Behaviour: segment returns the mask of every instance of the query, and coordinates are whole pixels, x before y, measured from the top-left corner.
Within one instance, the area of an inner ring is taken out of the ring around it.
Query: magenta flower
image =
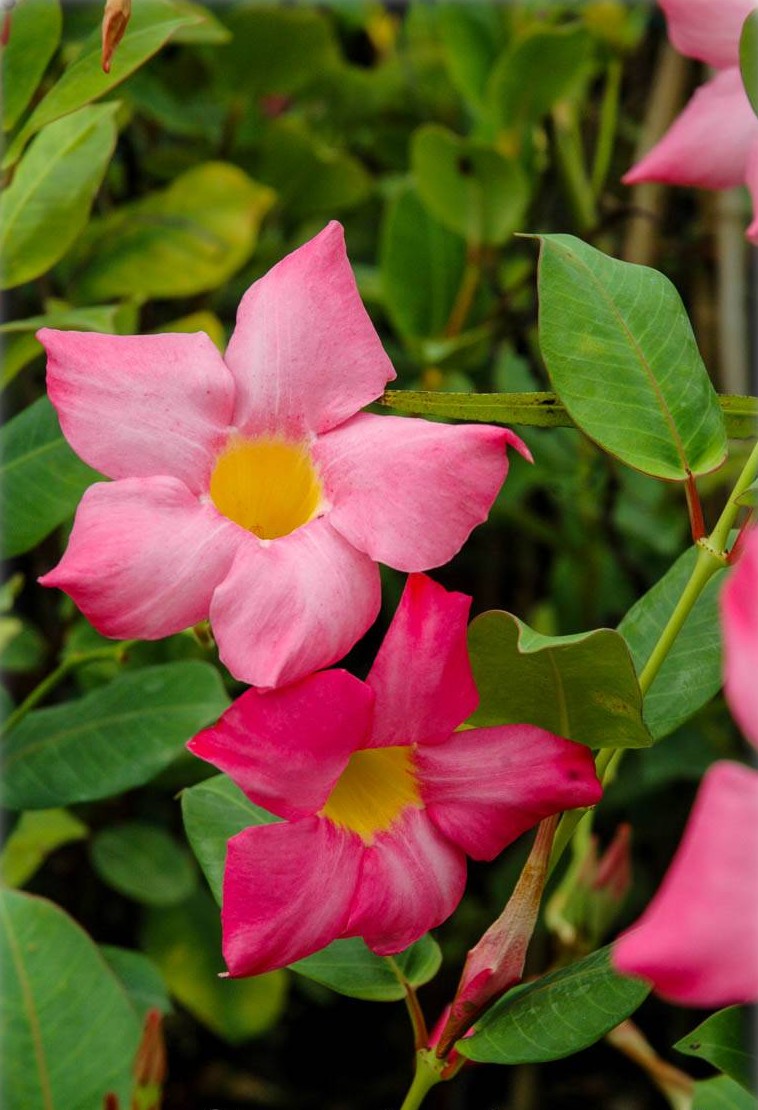
[[[746,738],[758,749],[758,527],[754,527],[745,535],[739,559],[722,590],[720,596],[724,654],[724,682],[725,694],[734,717]]]
[[[625,184],[652,181],[719,189],[745,184],[751,192],[754,206],[758,205],[758,121],[749,103],[739,70],[738,47],[742,25],[748,14],[758,6],[757,0],[659,0],[667,19],[669,37],[673,45],[682,53],[706,62],[720,71],[696,92],[666,134],[623,178]],[[746,231],[751,241],[758,242],[758,215]]]
[[[232,976],[245,976],[287,965],[342,937],[361,936],[375,953],[398,953],[448,917],[457,905],[465,887],[466,855],[487,861],[544,817],[570,807],[596,804],[601,794],[590,750],[527,724],[454,731],[478,703],[466,647],[466,622],[471,598],[447,591],[423,575],[412,575],[366,683],[341,670],[318,673],[282,690],[245,692],[217,722],[188,743],[192,751],[230,775],[250,799],[284,820],[246,829],[229,841],[224,880],[222,919],[224,956]]]
[[[67,439],[84,460],[115,481],[93,485],[82,498],[66,553],[41,583],[65,590],[102,634],[117,638],[161,639],[209,616],[223,661],[238,678],[265,688],[293,681],[342,657],[374,621],[380,605],[379,561],[406,572],[427,569],[449,561],[488,512],[507,472],[506,445],[530,457],[525,445],[510,430],[482,425],[452,426],[407,418],[361,414],[358,409],[379,397],[395,373],[359,297],[345,251],[342,227],[334,223],[279,263],[245,293],[224,359],[204,333],[122,336],[43,330],[38,335],[48,351],[48,389]]]

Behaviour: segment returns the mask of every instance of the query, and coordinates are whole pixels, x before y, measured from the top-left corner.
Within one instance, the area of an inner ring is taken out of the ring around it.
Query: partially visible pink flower
[[[720,599],[723,631],[725,694],[735,719],[747,739],[758,749],[758,527],[753,527],[745,537],[740,555],[722,590]]]
[[[475,709],[478,700],[466,650],[466,623],[471,598],[447,591],[423,575],[412,575],[366,683],[341,670],[322,672],[284,689],[266,692],[250,690],[237,700],[216,724],[190,741],[189,749],[230,775],[252,800],[284,820],[247,829],[229,841],[224,880],[222,919],[224,956],[232,976],[251,975],[289,964],[342,937],[361,936],[376,954],[398,953],[451,914],[464,892],[467,856],[489,860],[540,819],[569,807],[596,804],[601,794],[590,749],[526,724],[453,731]]]
[[[702,60],[719,70],[718,74],[699,88],[666,134],[622,179],[625,184],[653,181],[715,189],[746,185],[752,193],[754,208],[758,208],[758,120],[750,105],[739,70],[738,47],[742,25],[748,14],[758,6],[758,0],[658,0],[666,15],[670,41],[680,52]],[[756,216],[748,229],[748,237],[758,243],[758,220]]]
[[[60,563],[40,581],[65,590],[102,634],[116,638],[160,639],[210,617],[222,660],[237,677],[262,688],[291,682],[342,657],[374,621],[380,605],[379,561],[404,571],[420,571],[448,562],[486,516],[506,475],[508,444],[530,458],[522,441],[507,429],[481,425],[449,426],[418,419],[362,414],[357,411],[378,397],[395,373],[358,295],[339,224],[333,221],[316,237],[285,258],[245,293],[224,359],[205,333],[120,336],[41,330],[38,336],[48,351],[48,390],[67,440],[85,461],[115,481],[90,486],[79,507],[68,547]]]

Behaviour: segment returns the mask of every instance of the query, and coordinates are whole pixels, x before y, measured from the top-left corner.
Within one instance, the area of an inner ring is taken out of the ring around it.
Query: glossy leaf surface
[[[690,1034],[676,1042],[674,1047],[684,1054],[704,1059],[739,1083],[748,1091],[752,1089],[756,1072],[756,1057],[750,1046],[749,1016],[744,1009],[738,1006],[732,1006],[717,1012],[698,1025]]]

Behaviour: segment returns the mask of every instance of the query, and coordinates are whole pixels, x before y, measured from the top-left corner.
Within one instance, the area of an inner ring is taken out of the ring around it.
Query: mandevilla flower
[[[233,704],[216,725],[200,733],[188,745],[194,753],[228,773],[251,800],[284,821],[247,828],[229,841],[224,878],[222,918],[224,956],[232,976],[245,976],[280,967],[313,953],[339,937],[361,936],[374,952],[383,955],[399,952],[451,915],[464,892],[467,856],[488,861],[540,819],[569,807],[593,805],[602,794],[589,749],[526,724],[453,731],[476,707],[478,700],[466,649],[466,623],[471,598],[445,590],[423,575],[412,575],[366,683],[339,669],[315,674],[288,688],[265,692],[249,690]]]
[[[84,494],[63,560],[40,581],[64,589],[101,633],[116,638],[161,639],[209,617],[223,661],[237,677],[262,688],[291,682],[342,657],[374,621],[380,605],[379,561],[406,572],[422,570],[448,562],[487,513],[507,473],[506,445],[530,457],[521,440],[507,429],[480,425],[449,426],[417,419],[357,413],[396,375],[359,297],[345,251],[342,227],[334,222],[255,283],[243,297],[224,359],[204,333],[118,336],[41,329],[39,336],[48,353],[48,390],[67,440],[84,460],[115,481],[95,484]]]
[[[649,181],[721,189],[746,184],[752,195],[754,207],[758,204],[758,121],[750,105],[740,74],[738,51],[741,28],[747,15],[758,6],[758,0],[658,0],[667,18],[669,38],[679,52],[706,62],[718,70],[717,75],[699,88],[666,134],[622,179],[627,184]],[[758,242],[758,219],[756,215],[746,233],[751,240]]]
[[[658,892],[637,924],[615,942],[613,961],[621,972],[649,979],[662,996],[674,1002],[705,1007],[758,1001],[758,773],[740,764],[721,760],[708,770],[700,787],[681,843]],[[758,529],[752,530],[737,564],[722,591],[721,606],[725,653],[725,692],[735,717],[750,741],[758,748],[758,700],[755,693],[758,676]]]

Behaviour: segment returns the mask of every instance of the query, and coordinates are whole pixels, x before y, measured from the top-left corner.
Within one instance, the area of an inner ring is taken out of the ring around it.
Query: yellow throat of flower
[[[322,486],[306,446],[270,436],[252,440],[232,440],[218,459],[210,479],[210,496],[215,506],[224,516],[264,540],[275,539],[287,535],[311,520],[317,515],[323,499]]]
[[[371,844],[376,834],[388,829],[408,806],[421,808],[422,802],[412,758],[412,750],[409,745],[385,748],[365,749],[353,753],[346,767],[333,789],[320,815],[327,818],[337,825],[356,833],[367,844]]]

